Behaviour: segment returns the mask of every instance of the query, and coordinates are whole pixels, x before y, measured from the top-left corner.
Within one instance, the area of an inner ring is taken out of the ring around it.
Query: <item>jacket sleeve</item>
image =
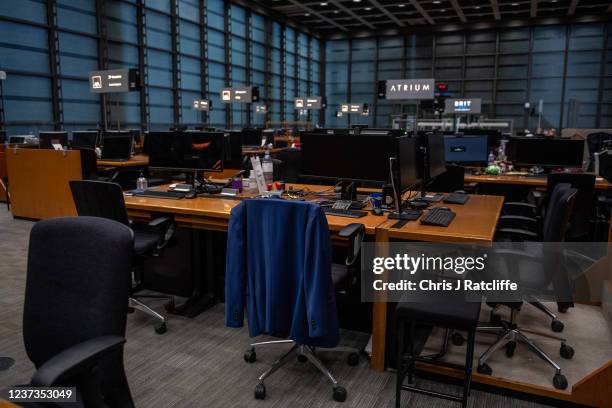
[[[332,250],[329,237],[329,230],[326,218],[320,208],[314,208],[309,211],[308,223],[305,240],[306,246],[303,275],[305,292],[307,316],[309,327],[309,337],[314,338],[324,337],[333,342],[337,342],[338,332],[337,314],[334,291],[331,274]]]
[[[246,249],[245,224],[246,212],[244,203],[241,203],[231,211],[231,215],[228,230],[228,243],[226,259],[225,300],[225,315],[227,327],[241,327],[243,326],[246,297],[247,280]]]

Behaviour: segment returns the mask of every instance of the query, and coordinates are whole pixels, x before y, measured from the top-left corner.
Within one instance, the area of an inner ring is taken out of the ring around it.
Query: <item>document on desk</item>
[[[250,158],[251,162],[255,175],[258,188],[259,194],[263,194],[262,195],[268,191],[264,176],[263,171],[259,157],[255,156]]]

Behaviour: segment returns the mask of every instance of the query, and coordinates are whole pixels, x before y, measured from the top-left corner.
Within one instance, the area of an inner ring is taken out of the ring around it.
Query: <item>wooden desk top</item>
[[[395,239],[434,242],[457,242],[490,244],[493,240],[498,220],[503,206],[504,198],[500,196],[478,195],[470,195],[470,199],[463,205],[448,204],[440,202],[431,206],[446,206],[452,209],[456,216],[448,227],[442,227],[422,225],[419,221],[411,221],[399,229],[391,228],[398,220],[389,220],[379,227],[385,230],[388,239]]]
[[[544,177],[533,177],[521,175],[502,175],[498,176],[486,175],[469,175],[465,174],[464,181],[470,183],[474,182],[481,183],[509,184],[539,187],[546,187],[547,183],[547,179]],[[612,188],[612,184],[602,178],[596,177],[595,189],[605,189]]]
[[[179,215],[177,222],[183,221],[187,223],[193,222],[194,226],[198,223],[195,218],[217,219],[222,222],[229,220],[231,210],[240,203],[240,199],[200,197],[193,199],[184,199],[178,200],[130,196],[125,196],[126,207],[132,215],[137,215],[141,211],[147,212],[170,213]],[[370,214],[359,219],[334,216],[326,216],[331,231],[338,231],[350,224],[356,222],[364,224],[366,228],[366,233],[374,235],[377,227],[387,219],[383,216],[377,216]],[[311,185],[291,184],[295,188],[306,188],[314,193],[329,189],[329,186]],[[160,190],[165,191],[168,186],[161,186]],[[315,198],[312,196],[305,199]]]
[[[261,147],[253,148],[243,147],[243,154],[246,155],[256,155],[254,154],[260,155],[265,154],[266,151],[268,151],[272,154],[278,153],[287,149],[288,148],[267,148]]]
[[[145,167],[149,165],[149,159],[147,155],[142,154],[138,154],[133,156],[130,160],[124,161],[118,161],[98,160],[97,163],[99,168],[118,167],[122,168],[129,167]]]

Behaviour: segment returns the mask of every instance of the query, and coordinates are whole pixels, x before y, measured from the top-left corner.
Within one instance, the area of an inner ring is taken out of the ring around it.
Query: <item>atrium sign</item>
[[[430,100],[434,99],[435,85],[435,81],[432,77],[427,79],[412,79],[390,80],[386,80],[385,99],[392,100]]]

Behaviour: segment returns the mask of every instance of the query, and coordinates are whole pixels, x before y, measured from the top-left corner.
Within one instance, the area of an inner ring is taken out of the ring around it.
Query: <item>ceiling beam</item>
[[[458,0],[450,0],[450,2],[458,16],[463,23],[467,22],[466,16],[465,15],[462,10],[460,4],[459,6]]]
[[[335,0],[328,0],[329,2],[348,14],[353,18],[359,21],[367,27],[371,29],[375,29],[376,27],[372,24],[343,5],[337,1]]]
[[[538,0],[531,0],[531,4],[530,15],[531,18],[536,18],[537,16],[538,4]]]
[[[304,5],[298,1],[294,0],[289,0],[290,3],[297,6],[301,8],[312,15],[316,16],[324,21],[325,21],[342,30],[343,31],[348,32],[349,30],[345,27],[328,18],[309,7]]]
[[[569,7],[568,14],[569,16],[574,15],[575,12],[578,4],[579,0],[572,0]]]
[[[377,8],[382,12],[389,18],[399,26],[401,27],[405,27],[405,24],[400,20],[380,3],[376,0],[370,0],[370,3]]]
[[[434,21],[429,15],[418,2],[417,0],[409,0],[412,5],[422,16],[429,24],[434,25],[435,23]]]
[[[491,5],[493,12],[495,20],[501,20],[501,16],[499,8],[499,4],[498,4],[497,0],[491,0]]]

